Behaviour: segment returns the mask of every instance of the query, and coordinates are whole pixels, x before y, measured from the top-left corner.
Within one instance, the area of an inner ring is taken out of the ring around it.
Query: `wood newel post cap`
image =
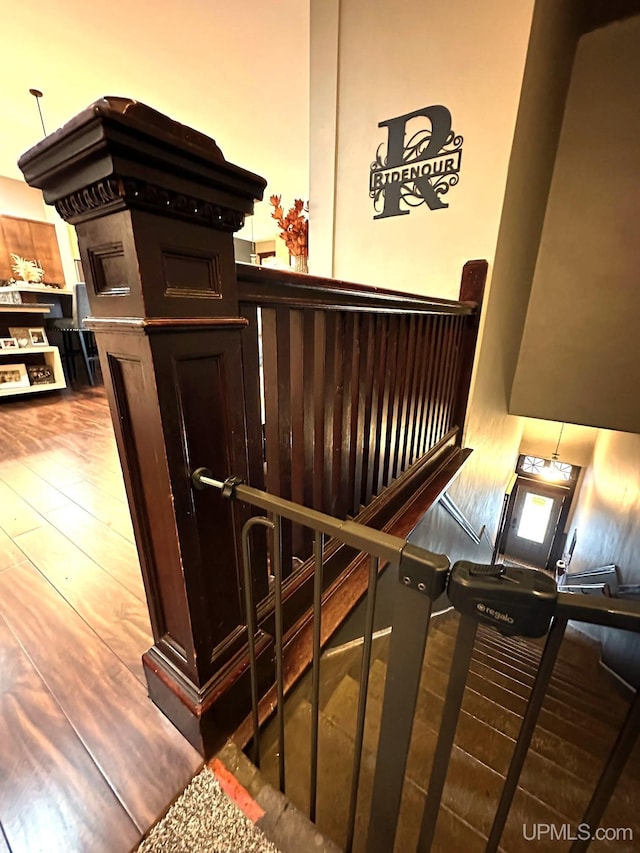
[[[126,98],[107,96],[95,102],[21,156],[18,163],[27,183],[42,190],[46,202],[55,205],[63,219],[75,224],[126,208],[147,209],[176,218],[188,219],[224,231],[236,231],[242,226],[245,215],[252,213],[254,200],[261,200],[267,182],[261,177],[227,161],[213,139],[162,114],[142,103]]]

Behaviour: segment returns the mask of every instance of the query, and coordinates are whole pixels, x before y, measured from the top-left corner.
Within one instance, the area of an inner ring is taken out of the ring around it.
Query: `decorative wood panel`
[[[65,285],[65,281],[56,230],[53,224],[7,216],[0,216],[0,226],[2,233],[0,244],[0,279],[8,279],[14,277],[11,267],[10,253],[16,254],[29,260],[36,260],[44,271],[44,283]]]
[[[48,223],[29,221],[29,227],[34,248],[35,258],[44,271],[44,282],[65,285],[65,279],[55,225]]]

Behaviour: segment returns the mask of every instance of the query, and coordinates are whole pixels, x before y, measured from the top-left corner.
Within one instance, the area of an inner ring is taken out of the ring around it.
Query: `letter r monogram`
[[[395,118],[380,122],[378,127],[386,127],[388,132],[386,169],[400,169],[403,165],[432,158],[436,156],[445,144],[451,130],[451,115],[448,109],[441,105],[432,105]],[[421,116],[431,121],[431,134],[428,144],[418,156],[411,156],[410,160],[405,160],[405,148],[406,126],[410,119]],[[408,214],[409,210],[400,210],[402,181],[395,181],[386,185],[384,192],[384,206],[382,212],[373,217],[376,219]],[[427,175],[414,180],[415,186],[431,209],[438,209],[448,207],[435,191]]]

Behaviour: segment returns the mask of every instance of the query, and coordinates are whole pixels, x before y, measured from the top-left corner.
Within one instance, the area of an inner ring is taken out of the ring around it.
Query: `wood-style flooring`
[[[201,766],[201,758],[148,699],[141,661],[152,640],[141,575],[107,403],[103,388],[86,389],[0,401],[0,853],[115,852],[130,850]]]

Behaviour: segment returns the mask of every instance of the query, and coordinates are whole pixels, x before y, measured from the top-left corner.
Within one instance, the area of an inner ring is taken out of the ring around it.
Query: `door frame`
[[[557,524],[556,530],[547,561],[544,568],[555,573],[556,562],[561,558],[564,551],[567,536],[566,529],[567,522],[576,488],[580,470],[579,466],[572,466],[572,471],[570,479],[561,483],[553,482],[542,475],[529,473],[523,471],[523,462],[528,456],[522,453],[518,458],[515,481],[512,485],[506,503],[506,509],[502,514],[500,527],[497,538],[497,554],[504,554],[518,492],[521,487],[527,487],[534,490],[538,486],[563,496],[564,500]]]

